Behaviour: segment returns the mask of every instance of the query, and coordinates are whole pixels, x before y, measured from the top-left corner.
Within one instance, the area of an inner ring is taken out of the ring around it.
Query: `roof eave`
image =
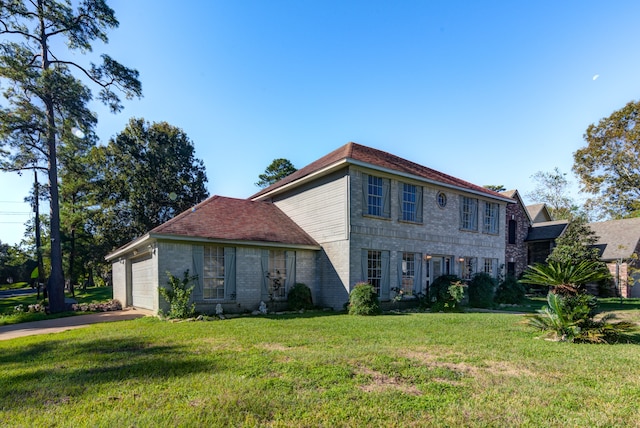
[[[150,237],[159,240],[207,243],[212,244],[220,244],[232,246],[270,247],[281,248],[291,248],[305,250],[321,250],[320,245],[293,243],[283,243],[267,241],[238,240],[214,238],[197,237],[185,235],[165,234],[155,234],[150,234]]]

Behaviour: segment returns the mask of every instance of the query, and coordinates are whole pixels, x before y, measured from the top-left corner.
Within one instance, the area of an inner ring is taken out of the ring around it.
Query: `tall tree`
[[[205,185],[207,181],[204,163],[195,157],[193,144],[184,131],[165,122],[150,124],[143,119],[130,119],[128,126],[104,147],[97,147],[93,149],[94,163],[98,168],[96,186],[95,201],[100,207],[96,220],[96,232],[105,241],[106,251],[119,246],[146,232],[205,199],[208,195]]]
[[[46,164],[50,191],[51,274],[48,282],[50,311],[57,312],[64,311],[64,284],[60,224],[57,143],[66,119],[81,128],[91,128],[97,120],[86,105],[92,98],[91,92],[73,73],[78,73],[100,87],[98,98],[117,113],[122,107],[118,92],[123,92],[127,98],[142,95],[137,71],[125,67],[107,55],[102,55],[102,64],[84,66],[71,59],[74,52],[90,52],[94,41],[108,42],[106,31],[119,26],[113,11],[104,0],[80,0],[73,6],[70,0],[13,0],[0,2],[0,33],[5,39],[0,47],[0,76],[8,85],[3,94],[9,106],[0,108],[0,146],[10,148],[2,151],[5,169],[18,170],[25,165]]]
[[[566,177],[566,173],[562,173],[556,166],[552,172],[548,172],[538,171],[531,177],[536,183],[534,190],[526,194],[528,198],[537,203],[542,203],[546,204],[554,220],[569,219],[578,211],[578,208],[573,200],[568,194],[568,190],[569,182]]]
[[[287,176],[297,171],[293,164],[288,160],[283,158],[279,158],[272,161],[272,163],[266,168],[264,173],[258,176],[259,180],[255,185],[262,188],[265,188]]]
[[[622,218],[640,216],[640,102],[630,102],[623,108],[614,112],[611,116],[601,119],[597,125],[592,124],[588,127],[584,136],[587,146],[575,152],[573,170],[580,180],[581,190],[592,195],[587,201],[588,206],[601,212],[603,217]]]

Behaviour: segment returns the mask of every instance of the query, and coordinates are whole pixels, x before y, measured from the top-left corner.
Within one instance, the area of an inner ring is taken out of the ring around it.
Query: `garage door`
[[[137,307],[149,309],[154,309],[154,302],[157,298],[158,293],[154,281],[151,256],[138,260],[137,260],[132,263],[132,302],[134,307]]]

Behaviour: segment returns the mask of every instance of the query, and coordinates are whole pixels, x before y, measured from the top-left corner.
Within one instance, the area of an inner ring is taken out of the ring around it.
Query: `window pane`
[[[401,287],[403,294],[409,296],[413,295],[413,289],[415,277],[415,253],[405,252],[402,255],[402,282]]]
[[[269,283],[269,294],[274,299],[280,300],[286,298],[286,252],[283,250],[269,250],[269,270],[267,274]]]

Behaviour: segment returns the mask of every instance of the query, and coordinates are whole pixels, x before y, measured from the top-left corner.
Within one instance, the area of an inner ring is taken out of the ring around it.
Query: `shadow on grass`
[[[84,394],[88,388],[107,383],[135,380],[147,380],[168,379],[197,373],[224,370],[223,360],[211,355],[207,358],[197,356],[183,346],[163,345],[137,338],[121,338],[117,339],[99,339],[81,342],[71,341],[49,341],[27,346],[0,350],[0,364],[21,363],[33,361],[32,369],[23,369],[18,373],[9,369],[4,373],[0,382],[0,408],[13,407],[41,407],[43,401],[53,396],[62,396],[70,398]],[[46,361],[53,361],[53,367],[47,367]]]

